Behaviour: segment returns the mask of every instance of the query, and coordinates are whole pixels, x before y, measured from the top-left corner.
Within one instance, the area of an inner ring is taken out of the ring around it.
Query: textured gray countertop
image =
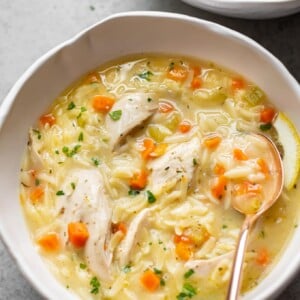
[[[18,0],[12,1],[0,0],[0,103],[10,88],[22,73],[40,56],[53,47],[90,25],[113,13],[126,11],[141,10],[156,10],[182,13],[212,21],[229,27],[245,34],[256,40],[269,50],[283,62],[299,82],[300,78],[300,14],[278,19],[262,21],[251,21],[228,18],[212,14],[189,6],[178,0],[112,0],[108,1],[98,0],[75,1],[67,0]],[[0,239],[0,300],[37,300],[42,298],[31,286],[22,275]],[[278,299],[286,300],[300,299],[300,272],[298,275]],[[5,201],[3,194],[0,201]]]

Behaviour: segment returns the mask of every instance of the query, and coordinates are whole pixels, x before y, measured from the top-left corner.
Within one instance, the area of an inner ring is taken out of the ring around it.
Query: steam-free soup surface
[[[21,168],[21,200],[33,241],[49,267],[66,288],[75,293],[82,299],[224,299],[226,292],[234,250],[241,225],[244,217],[230,206],[232,200],[238,201],[247,213],[255,213],[266,199],[274,170],[268,146],[260,139],[246,133],[261,132],[276,140],[276,132],[272,125],[278,111],[258,87],[240,76],[212,64],[188,58],[149,56],[122,60],[100,68],[86,76],[63,93],[30,129],[28,144]],[[256,286],[273,267],[297,224],[299,191],[295,186],[291,191],[285,190],[279,200],[257,223],[251,235],[246,255],[243,283],[244,293]]]

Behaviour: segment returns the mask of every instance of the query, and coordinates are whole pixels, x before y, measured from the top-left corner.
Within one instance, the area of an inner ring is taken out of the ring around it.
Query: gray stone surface
[[[179,0],[113,0],[109,1],[97,0],[76,1],[66,0],[18,0],[12,1],[0,0],[0,103],[10,88],[18,78],[37,58],[56,45],[72,36],[82,29],[113,13],[125,11],[142,10],[156,10],[182,13],[217,22],[241,32],[251,37],[263,45],[282,61],[299,82],[300,78],[300,14],[278,19],[261,21],[250,21],[223,17],[190,7]],[[0,240],[0,300],[38,300],[42,299],[22,275]],[[286,299],[293,300],[300,299],[300,277],[300,273],[278,299]],[[3,194],[0,201],[5,201]]]

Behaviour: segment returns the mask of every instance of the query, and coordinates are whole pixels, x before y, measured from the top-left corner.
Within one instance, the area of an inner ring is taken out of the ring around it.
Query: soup
[[[102,67],[84,77],[57,98],[47,112],[41,116],[29,131],[29,142],[22,162],[20,178],[20,198],[33,241],[51,270],[66,287],[83,299],[224,299],[226,293],[235,246],[244,217],[230,206],[234,198],[247,213],[256,213],[264,203],[275,172],[268,146],[252,133],[264,133],[280,145],[273,124],[278,112],[259,88],[239,75],[210,63],[189,58],[158,56],[148,56],[123,59]],[[276,204],[259,219],[252,231],[247,249],[243,274],[243,293],[255,287],[266,275],[276,262],[298,222],[299,190],[296,184],[291,188],[285,189]]]

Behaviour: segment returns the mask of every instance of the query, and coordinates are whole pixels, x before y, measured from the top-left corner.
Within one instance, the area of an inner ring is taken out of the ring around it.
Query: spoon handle
[[[242,227],[237,243],[237,246],[233,262],[230,281],[229,282],[229,286],[226,298],[226,300],[237,300],[239,295],[240,290],[241,276],[244,257],[245,252],[248,238],[251,226],[252,226],[252,218],[249,216],[247,216]]]

